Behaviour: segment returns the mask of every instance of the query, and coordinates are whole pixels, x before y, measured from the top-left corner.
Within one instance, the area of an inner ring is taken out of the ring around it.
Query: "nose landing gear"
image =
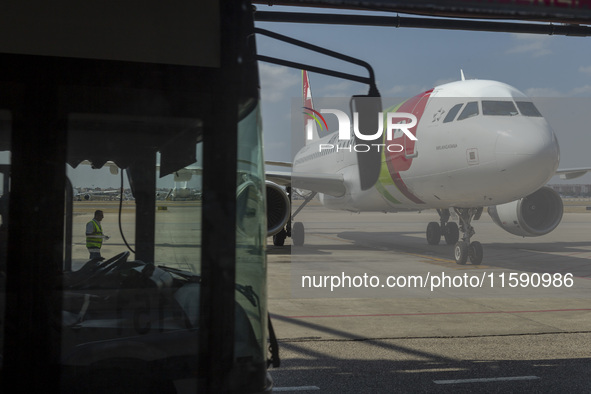
[[[460,229],[463,233],[462,240],[456,242],[454,250],[454,256],[457,264],[464,265],[470,259],[471,264],[478,265],[482,262],[483,256],[483,249],[481,243],[477,241],[470,242],[470,238],[475,234],[474,228],[470,224],[472,219],[478,220],[482,214],[483,208],[453,208],[458,215],[460,223]]]

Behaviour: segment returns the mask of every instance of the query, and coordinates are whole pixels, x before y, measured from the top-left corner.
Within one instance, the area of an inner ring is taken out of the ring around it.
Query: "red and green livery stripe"
[[[394,139],[389,143],[398,144],[404,147],[404,151],[400,152],[391,152],[387,150],[383,150],[381,173],[376,188],[382,195],[387,200],[395,204],[400,204],[402,203],[388,192],[387,186],[394,185],[400,192],[405,197],[416,204],[424,204],[424,202],[413,193],[407,186],[401,176],[401,172],[407,171],[411,167],[413,159],[412,155],[415,150],[415,142],[402,133],[400,137]],[[417,136],[417,128],[423,114],[432,90],[430,90],[413,97],[396,106],[390,108],[383,112],[400,112],[411,113],[417,117],[417,126],[409,129],[413,135]]]

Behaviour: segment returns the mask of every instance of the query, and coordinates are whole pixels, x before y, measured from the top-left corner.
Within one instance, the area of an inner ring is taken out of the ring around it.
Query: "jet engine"
[[[488,213],[496,224],[505,230],[513,234],[525,237],[527,236],[532,237],[544,235],[552,231],[557,227],[561,220],[563,215],[563,205],[561,197],[552,189],[548,187],[542,187],[541,189],[524,198],[508,203],[496,206],[488,207]]]
[[[270,181],[266,181],[267,213],[267,236],[273,236],[282,230],[285,226],[290,217],[291,209],[290,199],[285,190],[278,185]]]

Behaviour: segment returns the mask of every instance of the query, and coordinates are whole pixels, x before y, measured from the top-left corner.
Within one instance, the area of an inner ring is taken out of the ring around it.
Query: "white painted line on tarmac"
[[[311,391],[320,390],[320,388],[316,386],[299,386],[295,387],[277,387],[273,388],[272,392],[282,392],[301,391]]]
[[[439,384],[447,384],[470,383],[494,382],[507,381],[533,380],[539,379],[539,377],[535,376],[519,376],[515,377],[509,377],[487,378],[461,379],[451,380],[435,380],[434,383]]]

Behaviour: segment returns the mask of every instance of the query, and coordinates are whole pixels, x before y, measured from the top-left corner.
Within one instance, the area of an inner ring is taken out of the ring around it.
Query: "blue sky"
[[[561,167],[591,167],[591,123],[587,119],[591,103],[591,38],[421,29],[257,22],[257,26],[370,62],[375,72],[379,90],[384,97],[409,97],[443,83],[458,80],[462,68],[467,78],[496,80],[510,84],[533,98],[552,98],[543,102],[550,103],[540,109],[555,129],[561,148]],[[262,108],[266,160],[289,161],[291,99],[300,99],[300,71],[266,63],[259,63],[260,69]],[[366,70],[257,35],[257,49],[260,54],[331,68],[335,70],[366,75]],[[367,92],[367,86],[317,74],[310,75],[314,97],[343,97]],[[307,11],[300,8],[257,6],[257,10],[282,11]],[[591,183],[591,174],[568,182],[571,183]],[[551,182],[558,183],[555,177]]]

